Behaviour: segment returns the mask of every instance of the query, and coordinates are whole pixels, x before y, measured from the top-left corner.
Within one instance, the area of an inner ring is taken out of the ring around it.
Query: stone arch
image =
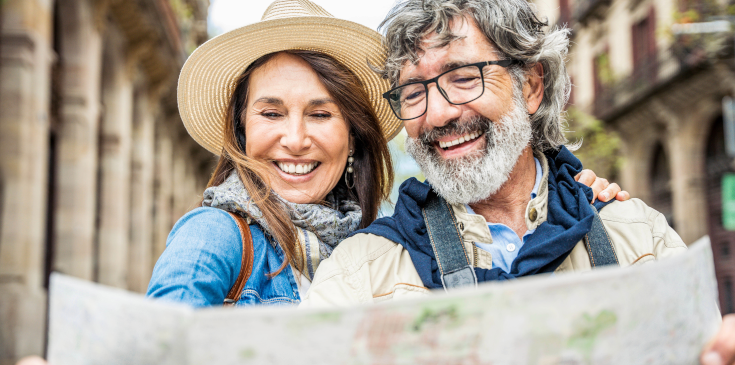
[[[721,98],[717,97],[718,98],[709,98],[702,100],[697,103],[697,109],[695,109],[693,114],[695,118],[696,122],[692,123],[688,123],[689,128],[687,132],[692,133],[697,144],[701,146],[701,154],[706,158],[708,151],[708,147],[714,128],[718,128],[717,124],[722,122],[722,113]]]
[[[732,284],[735,277],[735,232],[726,230],[722,224],[722,179],[725,174],[735,173],[731,159],[727,156],[725,150],[723,117],[719,115],[711,122],[705,148],[705,169],[707,212],[707,227],[712,246],[716,274],[719,287],[720,307],[723,314],[735,312],[735,289]]]
[[[613,128],[620,135],[621,147],[620,151],[623,155],[623,167],[620,172],[620,182],[623,189],[627,190],[635,197],[647,202],[651,200],[653,193],[650,179],[652,170],[653,156],[659,146],[667,148],[662,137],[666,135],[666,126],[652,113],[638,110],[628,115]]]

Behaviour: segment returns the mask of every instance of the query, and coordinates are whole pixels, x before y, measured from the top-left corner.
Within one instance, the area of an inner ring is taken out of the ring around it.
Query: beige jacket
[[[344,241],[335,249],[330,258],[320,264],[310,288],[300,305],[306,307],[341,306],[363,303],[375,303],[393,299],[423,296],[430,292],[423,284],[412,262],[408,252],[402,246],[383,237],[370,234],[358,234]],[[623,202],[613,202],[600,211],[600,216],[613,243],[620,266],[640,265],[683,252],[687,248],[679,236],[668,224],[664,216],[636,198]],[[492,269],[492,257],[490,253],[476,247],[474,242],[493,243],[492,236],[483,216],[468,213],[464,205],[454,205],[453,209],[460,227],[465,247],[475,267]],[[542,154],[539,158],[543,169],[543,177],[537,196],[529,202],[526,211],[526,223],[529,230],[534,229],[547,219],[548,167]],[[555,272],[559,273],[592,270],[584,242],[580,241]]]

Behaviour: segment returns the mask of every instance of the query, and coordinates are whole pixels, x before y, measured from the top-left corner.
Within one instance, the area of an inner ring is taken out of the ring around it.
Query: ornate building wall
[[[723,173],[733,171],[733,161],[725,156],[721,132],[722,128],[722,98],[735,95],[735,61],[733,57],[733,36],[731,32],[685,35],[674,34],[672,24],[721,20],[731,2],[720,0],[561,0],[569,3],[568,14],[560,14],[560,0],[535,2],[553,25],[560,19],[569,19],[565,23],[572,31],[572,44],[568,65],[574,84],[572,106],[602,121],[608,131],[617,133],[621,139],[622,166],[619,172],[621,186],[664,214],[686,243],[691,243],[704,235],[710,235],[713,247],[716,271],[720,288],[720,305],[723,313],[735,311],[733,280],[735,276],[735,233],[722,228],[720,179]]]
[[[164,247],[167,234],[175,221],[198,202],[215,159],[189,138],[178,116],[175,93],[178,72],[189,52],[206,39],[206,14],[209,0],[5,0],[0,3],[0,215],[0,364],[12,364],[20,357],[32,354],[44,355],[46,293],[49,273],[56,271],[113,286],[144,292],[154,264]]]

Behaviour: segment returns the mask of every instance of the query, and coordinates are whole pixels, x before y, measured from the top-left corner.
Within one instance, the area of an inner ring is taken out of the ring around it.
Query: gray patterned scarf
[[[326,206],[319,204],[296,204],[281,199],[294,225],[299,228],[313,233],[319,241],[319,261],[328,258],[337,244],[358,228],[362,217],[361,209],[356,202],[348,200],[335,196],[334,192],[330,192],[325,199],[330,206]],[[236,172],[233,172],[221,185],[208,188],[204,191],[202,206],[208,206],[236,213],[243,213],[255,220],[266,233],[272,235],[269,225],[264,218],[260,209],[253,203],[250,195],[245,189]],[[312,263],[309,250],[302,250],[306,255],[303,262]],[[316,268],[309,267],[309,278],[313,278],[313,272]]]

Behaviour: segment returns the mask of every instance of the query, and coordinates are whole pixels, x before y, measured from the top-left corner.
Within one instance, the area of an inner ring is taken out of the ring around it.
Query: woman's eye
[[[272,112],[268,111],[269,112],[262,112],[261,115],[267,118],[276,118],[281,116],[281,114],[276,112]]]
[[[331,117],[331,114],[329,113],[314,113],[310,116],[321,119],[325,119]]]

